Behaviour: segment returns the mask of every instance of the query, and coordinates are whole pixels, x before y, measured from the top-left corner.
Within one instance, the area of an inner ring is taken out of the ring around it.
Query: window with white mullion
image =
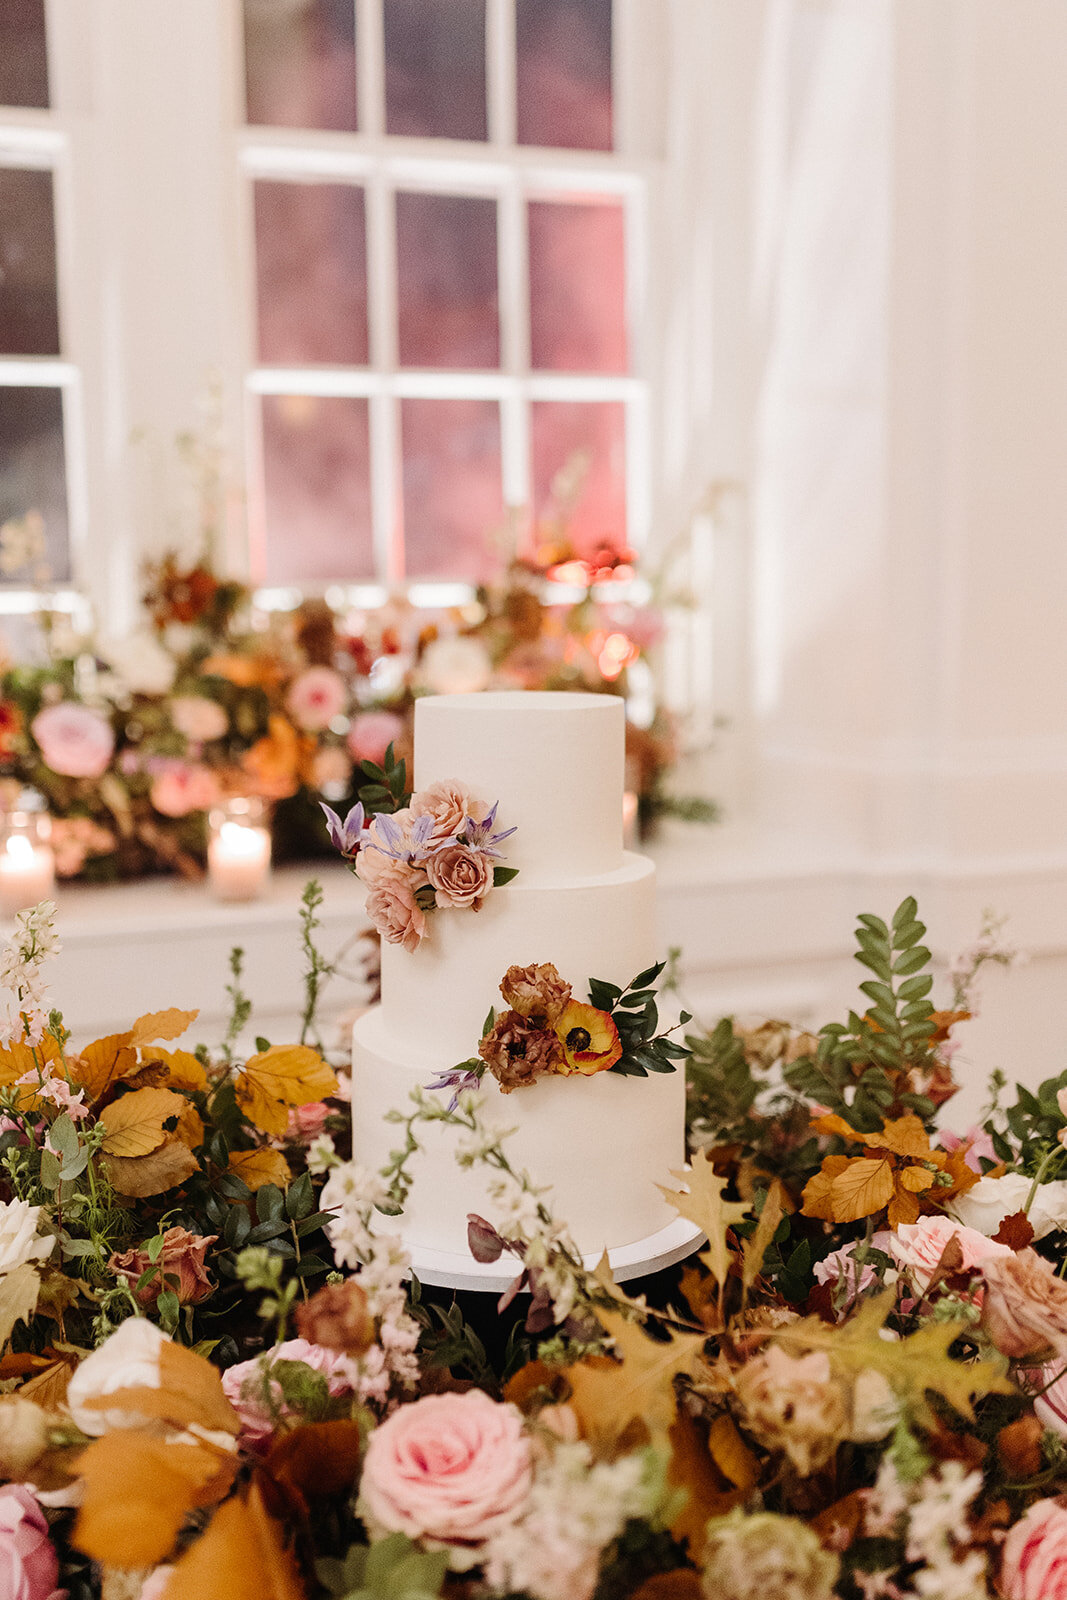
[[[490,144],[512,150],[516,137],[516,74],[515,63],[516,37],[514,0],[487,0],[486,53],[487,64],[488,128]]]

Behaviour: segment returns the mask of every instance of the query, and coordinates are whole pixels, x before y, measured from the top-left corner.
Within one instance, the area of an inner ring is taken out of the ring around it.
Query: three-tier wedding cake
[[[501,1006],[499,983],[509,967],[550,962],[582,1000],[593,977],[623,987],[656,961],[654,865],[623,849],[624,705],[616,696],[561,693],[489,693],[425,698],[415,706],[415,791],[451,781],[496,807],[495,828],[516,830],[500,846],[501,858],[519,874],[487,894],[477,910],[434,910],[418,947],[382,942],[382,1001],[358,1020],[354,1031],[352,1093],[354,1157],[370,1170],[386,1166],[399,1132],[385,1114],[406,1107],[410,1090],[475,1054],[488,1008]],[[684,1075],[681,1071],[637,1077],[602,1070],[594,1075],[546,1076],[506,1096],[488,1072],[483,1080],[493,1122],[515,1128],[507,1146],[511,1162],[551,1191],[546,1202],[586,1253],[635,1244],[670,1223],[674,1215],[657,1189],[684,1160]],[[411,1161],[414,1180],[401,1225],[413,1249],[467,1254],[467,1213],[494,1218],[484,1170],[455,1164],[456,1129],[434,1124],[419,1129],[420,1152]]]

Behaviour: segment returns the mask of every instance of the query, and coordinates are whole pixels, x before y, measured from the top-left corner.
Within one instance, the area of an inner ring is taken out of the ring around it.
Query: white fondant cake
[[[488,1008],[504,1009],[498,986],[509,966],[551,962],[584,1002],[591,977],[625,985],[657,959],[653,863],[622,849],[624,706],[614,695],[505,693],[432,697],[416,705],[414,788],[457,779],[482,801],[499,803],[497,827],[518,829],[501,847],[505,864],[520,869],[514,882],[492,890],[479,911],[441,908],[428,916],[428,933],[416,951],[382,943],[382,1002],[359,1019],[354,1032],[352,1097],[354,1157],[365,1168],[382,1168],[398,1139],[385,1114],[406,1106],[411,1089],[474,1055]],[[483,1079],[492,1119],[516,1130],[507,1147],[511,1161],[551,1190],[547,1203],[585,1253],[630,1245],[667,1225],[675,1215],[656,1189],[684,1160],[684,1073],[637,1078],[604,1071],[590,1077],[549,1075],[506,1096],[488,1072]],[[483,1169],[461,1169],[454,1160],[455,1129],[423,1125],[411,1169],[415,1180],[401,1224],[410,1246],[465,1254],[468,1211],[494,1218]]]

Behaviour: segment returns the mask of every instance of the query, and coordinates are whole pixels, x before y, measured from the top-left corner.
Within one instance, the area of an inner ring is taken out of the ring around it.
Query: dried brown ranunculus
[[[510,966],[500,985],[501,992],[508,1005],[524,1018],[543,1018],[545,1026],[554,1027],[571,999],[571,986],[564,981],[553,963]]]
[[[360,1354],[370,1347],[375,1335],[375,1321],[368,1308],[366,1293],[353,1278],[340,1283],[327,1285],[318,1291],[304,1304],[298,1304],[295,1312],[298,1331],[308,1342],[352,1354]]]
[[[509,1010],[496,1019],[494,1025],[479,1043],[479,1053],[505,1093],[531,1084],[544,1074],[557,1071],[564,1060],[563,1048],[555,1033],[532,1022],[513,1010]]]

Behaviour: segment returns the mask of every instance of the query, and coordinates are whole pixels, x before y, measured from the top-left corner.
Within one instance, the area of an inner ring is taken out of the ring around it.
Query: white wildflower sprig
[[[45,900],[30,909],[16,912],[15,931],[0,953],[0,987],[6,990],[9,997],[0,1009],[0,1042],[20,1042],[35,1046],[41,1042],[48,1022],[45,1000],[46,990],[41,974],[41,967],[62,948],[53,923],[58,909],[54,901]]]
[[[875,1487],[866,1492],[864,1525],[867,1535],[901,1537],[904,1541],[904,1555],[908,1563],[919,1563],[907,1589],[869,1587],[870,1594],[892,1593],[902,1600],[973,1600],[973,1596],[987,1592],[988,1567],[986,1554],[980,1549],[967,1549],[968,1513],[983,1484],[981,1472],[968,1472],[960,1462],[947,1461],[912,1478],[901,1478],[893,1451],[882,1459]]]
[[[957,955],[949,970],[949,978],[953,986],[952,1009],[968,1011],[974,1015],[977,1011],[977,978],[983,967],[997,965],[1007,968],[1024,961],[1020,951],[1004,941],[1002,935],[1007,922],[1006,917],[987,909],[983,913],[979,934],[975,942]]]

